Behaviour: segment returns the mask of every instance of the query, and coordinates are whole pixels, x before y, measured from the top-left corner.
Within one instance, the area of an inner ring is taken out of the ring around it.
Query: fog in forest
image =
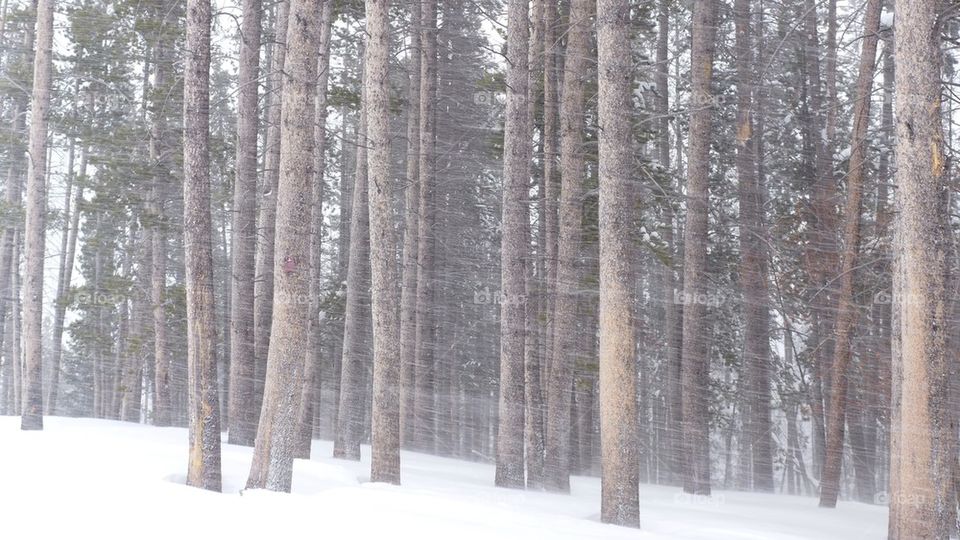
[[[952,1],[893,0],[0,0],[0,537],[242,537],[582,539],[950,539],[960,535],[960,363],[960,223],[953,154],[958,142],[960,11]]]

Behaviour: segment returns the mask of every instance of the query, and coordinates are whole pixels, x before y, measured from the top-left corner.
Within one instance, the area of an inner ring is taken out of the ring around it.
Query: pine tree
[[[627,0],[600,0],[597,5],[599,16],[597,20],[599,104],[599,164],[600,280],[599,323],[600,342],[599,365],[601,441],[601,517],[604,522],[639,528],[639,490],[636,338],[633,313],[635,281],[631,263],[632,210],[631,167],[633,160],[631,123],[632,95],[632,61],[630,48],[623,45],[630,42],[630,8]]]
[[[258,238],[256,258],[255,285],[254,331],[255,380],[253,406],[258,423],[262,406],[272,324],[274,284],[277,196],[282,138],[282,107],[283,85],[286,79],[283,75],[286,50],[290,0],[283,0],[276,5],[275,12],[271,62],[267,90],[269,98],[267,110],[267,133],[265,141],[264,173],[258,207]]]
[[[821,486],[820,507],[836,507],[839,489],[846,412],[848,376],[847,370],[851,355],[851,345],[855,313],[853,302],[855,274],[860,246],[863,187],[866,172],[867,132],[869,125],[871,97],[879,35],[879,26],[882,0],[869,0],[865,17],[866,36],[863,41],[857,83],[851,146],[850,169],[847,178],[847,192],[841,274],[835,335],[834,356],[831,368],[832,392],[829,397],[826,431],[826,454]],[[861,475],[865,472],[858,470]]]
[[[395,286],[398,276],[395,260],[396,240],[393,230],[392,215],[394,186],[390,171],[390,109],[388,56],[390,51],[389,32],[389,0],[366,0],[365,6],[367,35],[364,80],[366,93],[364,103],[367,113],[368,164],[370,237],[374,360],[373,371],[372,450],[371,481],[400,484],[400,424],[399,407],[400,363],[399,320],[396,308],[399,300]]]
[[[770,350],[767,260],[763,222],[764,196],[758,173],[758,141],[755,134],[754,95],[757,82],[754,62],[750,0],[739,0],[734,6],[736,30],[737,72],[737,153],[736,158],[739,186],[741,264],[740,277],[743,292],[744,326],[744,355],[746,370],[747,399],[745,417],[748,452],[741,458],[748,461],[746,487],[769,492],[774,490],[771,429]]]
[[[214,313],[209,161],[209,87],[211,6],[208,0],[189,0],[187,6],[187,32],[184,79],[184,222],[188,332],[188,370],[190,446],[187,484],[215,491],[221,490],[220,447],[220,426],[217,381],[217,365],[214,332]]]
[[[245,0],[243,5],[238,86],[236,179],[234,184],[232,238],[232,266],[231,299],[229,413],[228,422],[229,440],[231,444],[252,445],[256,434],[254,391],[256,368],[254,352],[254,326],[256,246],[256,206],[258,127],[258,89],[261,30],[261,0]]]
[[[169,179],[167,174],[169,163],[165,155],[169,150],[165,135],[167,123],[164,112],[165,101],[168,95],[168,71],[170,67],[170,55],[167,35],[159,34],[154,49],[154,73],[152,103],[153,115],[150,134],[150,154],[153,174],[149,208],[153,221],[150,233],[151,251],[151,308],[154,332],[154,394],[153,421],[156,426],[169,426],[172,422],[171,367],[167,343],[167,319],[164,304],[166,300],[167,263],[166,202]]]
[[[435,326],[433,309],[434,297],[435,208],[433,199],[436,188],[436,117],[437,79],[437,0],[425,0],[422,4],[420,80],[420,106],[419,161],[418,236],[416,302],[416,341],[414,354],[416,365],[415,379],[416,395],[414,406],[415,438],[417,448],[430,451],[434,449],[436,437],[434,396]]]
[[[22,291],[24,315],[23,324],[25,351],[25,367],[23,387],[21,428],[25,430],[38,430],[43,428],[42,354],[42,308],[45,247],[45,225],[48,125],[50,113],[54,0],[39,0],[36,9],[36,49],[34,60],[33,90],[31,100],[31,117],[29,141],[26,200],[25,247],[26,256],[25,277]]]
[[[681,370],[682,404],[683,455],[685,469],[683,486],[685,492],[701,495],[710,495],[709,415],[708,400],[709,360],[707,346],[706,306],[703,300],[707,295],[708,187],[710,144],[712,134],[713,98],[711,86],[714,59],[716,30],[715,19],[717,4],[716,0],[697,0],[694,5],[691,58],[692,86],[687,179],[687,214],[684,243],[684,280],[683,299],[691,299],[685,303],[683,313],[683,340]]]
[[[501,333],[499,417],[497,442],[496,486],[521,488],[525,486],[524,469],[524,344],[526,299],[525,294],[526,259],[529,247],[525,230],[530,227],[525,207],[528,196],[529,159],[531,155],[527,105],[529,21],[528,16],[529,0],[511,0],[508,4],[507,82],[507,107],[504,131],[503,202],[501,253],[502,282],[501,291]]]
[[[323,333],[326,320],[321,290],[323,276],[322,247],[324,232],[324,217],[323,212],[326,196],[325,180],[327,139],[326,134],[327,100],[330,59],[331,36],[334,2],[326,1],[323,5],[320,22],[320,49],[318,54],[314,136],[315,142],[313,158],[314,162],[314,175],[312,195],[310,258],[311,275],[310,282],[310,324],[303,393],[300,406],[298,446],[297,457],[306,459],[310,457],[315,424],[314,419],[319,407],[323,366]]]
[[[895,30],[896,144],[900,212],[897,249],[901,251],[895,278],[895,292],[899,342],[895,356],[894,415],[891,431],[899,435],[891,457],[891,499],[896,501],[896,511],[891,513],[891,537],[899,540],[948,538],[954,526],[950,521],[954,502],[952,491],[956,452],[956,423],[943,421],[950,416],[950,357],[948,341],[950,235],[947,222],[948,206],[947,172],[941,105],[941,32],[938,3],[926,0],[898,0],[897,13],[911,15],[897,17]]]
[[[370,285],[368,180],[367,167],[366,110],[361,103],[361,114],[357,135],[356,167],[351,208],[350,235],[351,239],[346,284],[346,304],[345,308],[340,390],[333,455],[338,458],[359,461],[366,393],[366,372],[369,361],[368,340],[370,332],[370,307],[368,293]]]
[[[409,29],[410,43],[407,109],[407,145],[404,211],[405,224],[403,241],[400,327],[401,353],[401,419],[401,435],[403,444],[409,447],[414,443],[415,425],[416,379],[416,310],[417,263],[419,240],[419,189],[420,119],[421,21],[421,1],[409,1],[410,18]]]
[[[572,400],[576,315],[581,274],[578,263],[583,215],[582,205],[584,177],[583,127],[585,120],[583,111],[584,89],[588,75],[590,24],[592,5],[588,0],[571,0],[570,25],[567,31],[568,40],[564,65],[562,100],[560,106],[560,144],[561,188],[559,206],[557,265],[557,275],[554,293],[553,355],[550,361],[547,388],[547,407],[545,465],[545,484],[548,490],[565,492],[569,491],[570,457],[570,412]]]
[[[310,236],[312,197],[316,78],[321,0],[291,0],[286,45],[280,136],[279,172],[276,194],[276,230],[274,272],[273,314],[263,400],[247,488],[265,488],[277,491],[289,491],[292,483],[292,472],[299,422],[299,407],[303,390],[306,355],[302,345],[307,342],[309,323]]]

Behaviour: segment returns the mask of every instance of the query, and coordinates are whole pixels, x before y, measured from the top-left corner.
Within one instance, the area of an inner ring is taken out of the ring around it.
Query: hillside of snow
[[[223,493],[208,492],[184,486],[187,456],[187,430],[90,419],[46,418],[43,432],[20,432],[19,417],[0,417],[0,510],[4,517],[0,538],[194,539],[243,538],[270,540],[293,538],[365,539],[376,538],[533,540],[537,539],[754,540],[880,540],[886,537],[887,508],[842,501],[838,510],[819,510],[816,499],[719,491],[709,498],[687,498],[675,487],[641,486],[641,531],[599,523],[600,484],[597,478],[573,477],[571,496],[493,488],[494,466],[403,452],[403,487],[369,483],[369,447],[364,447],[361,464],[331,459],[331,442],[314,440],[313,459],[295,462],[293,494],[242,490],[249,470],[251,448],[223,445]]]

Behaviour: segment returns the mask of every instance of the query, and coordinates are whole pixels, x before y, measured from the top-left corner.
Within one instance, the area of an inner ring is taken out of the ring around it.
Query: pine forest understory
[[[953,152],[960,142],[960,4],[950,0],[0,0],[0,415],[0,483],[0,536],[41,538],[67,516],[101,515],[97,538],[124,538],[145,527],[147,537],[291,537],[313,533],[341,538],[705,538],[946,540],[960,535],[960,190]],[[144,507],[185,511],[171,523]]]

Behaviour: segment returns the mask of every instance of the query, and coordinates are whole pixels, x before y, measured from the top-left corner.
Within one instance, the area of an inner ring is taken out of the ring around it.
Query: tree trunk
[[[416,305],[415,383],[416,393],[414,409],[415,421],[415,439],[417,448],[430,451],[434,449],[436,437],[436,417],[434,403],[434,294],[433,275],[435,243],[433,194],[436,188],[436,120],[435,116],[437,89],[437,0],[426,0],[422,3],[420,108],[419,205]]]
[[[680,372],[682,329],[682,304],[676,301],[677,284],[676,267],[680,252],[674,232],[675,222],[674,200],[665,201],[664,208],[663,239],[668,250],[668,259],[663,266],[664,280],[666,375],[665,419],[667,440],[663,446],[667,454],[666,468],[671,482],[679,483],[682,475],[681,454],[682,450]],[[659,115],[657,148],[658,152],[658,162],[665,172],[671,169],[670,142],[669,66],[669,0],[658,0],[658,28],[656,56],[657,71],[656,75],[657,109]],[[671,180],[670,189],[676,189]]]
[[[42,355],[42,308],[45,238],[47,130],[50,110],[54,0],[39,0],[36,11],[36,50],[34,60],[33,87],[31,102],[31,119],[28,154],[29,160],[26,195],[25,250],[26,257],[25,276],[22,295],[24,305],[23,324],[25,351],[25,365],[23,381],[22,412],[21,430],[38,430],[43,428]]]
[[[166,87],[167,59],[167,47],[165,41],[162,37],[156,45],[154,76],[154,116],[151,128],[150,151],[154,175],[150,195],[152,216],[154,221],[151,230],[151,306],[154,329],[154,426],[171,426],[171,393],[170,360],[167,355],[165,302],[167,245],[165,228],[164,209],[167,181],[165,150],[163,135],[166,129],[161,101],[167,95],[162,91]]]
[[[529,223],[525,206],[528,198],[529,161],[531,154],[527,104],[529,24],[528,14],[529,0],[510,0],[508,4],[507,83],[507,105],[504,136],[503,194],[502,211],[501,267],[502,275],[501,296],[500,383],[496,467],[496,485],[501,487],[524,488],[524,347],[526,294],[525,285],[526,272],[525,261],[529,251],[528,235]]]
[[[404,215],[405,219],[403,253],[403,270],[401,288],[401,398],[401,431],[402,443],[409,448],[414,444],[416,388],[416,340],[417,332],[416,321],[418,236],[419,218],[418,207],[419,197],[420,121],[421,49],[421,1],[409,1],[410,17],[410,41],[407,119],[407,153]]]
[[[188,369],[189,435],[190,445],[187,484],[209,490],[221,491],[220,427],[217,376],[210,201],[209,153],[209,85],[211,6],[209,0],[187,0],[187,27],[184,80],[184,232],[188,342]]]
[[[260,203],[256,260],[254,322],[254,347],[255,367],[253,409],[256,415],[255,423],[259,424],[259,416],[262,406],[270,340],[273,309],[277,191],[280,168],[279,162],[282,143],[281,117],[285,59],[290,0],[283,0],[279,3],[274,32],[274,39],[268,86],[269,103],[268,108],[265,167]]]
[[[833,176],[832,157],[827,151],[822,134],[825,130],[824,110],[821,86],[820,63],[821,50],[819,46],[816,4],[811,0],[805,0],[803,4],[805,30],[807,35],[804,66],[808,83],[810,119],[804,136],[810,141],[810,161],[814,169],[810,235],[807,258],[808,270],[815,292],[808,300],[811,307],[812,329],[811,335],[813,339],[810,345],[814,352],[813,394],[811,398],[814,456],[813,462],[815,475],[821,469],[825,453],[825,408],[830,382],[826,377],[829,371],[832,320],[831,303],[834,286],[832,282],[837,266],[836,218],[834,208],[836,193],[836,184]]]
[[[22,345],[22,319],[23,314],[21,298],[21,294],[15,294],[11,300],[11,309],[9,325],[9,357],[13,363],[14,397],[14,414],[21,415],[23,408],[23,397],[24,359]],[[14,245],[10,271],[12,291],[22,291],[21,264],[23,249],[23,232],[18,230],[13,237]]]
[[[558,68],[559,47],[557,37],[557,27],[559,23],[557,2],[545,0],[543,12],[543,86],[544,94],[543,109],[544,203],[544,246],[546,279],[543,302],[544,306],[545,331],[541,374],[548,375],[553,356],[554,320],[556,293],[557,264],[560,182],[557,167],[559,157]]]
[[[137,290],[130,302],[130,315],[125,346],[117,350],[126,357],[120,359],[122,368],[119,419],[129,422],[139,422],[141,415],[142,384],[148,338],[148,327],[146,323],[150,315],[149,296],[150,285],[149,280],[151,275],[139,271],[132,280],[137,285]],[[127,257],[131,260],[136,250],[141,262],[141,268],[149,268],[151,249],[149,234],[146,228],[140,228],[135,244],[135,229],[131,223],[128,244]],[[128,262],[125,274],[130,275]]]
[[[737,148],[736,161],[739,183],[740,231],[740,284],[743,296],[744,324],[744,354],[746,384],[744,433],[748,476],[746,488],[772,493],[774,486],[770,410],[770,375],[769,317],[767,283],[767,257],[764,251],[765,235],[763,224],[764,197],[758,175],[757,136],[754,132],[753,95],[757,82],[754,69],[750,0],[737,0],[734,6],[736,30],[736,55],[738,106],[737,117]]]
[[[308,339],[309,319],[310,243],[312,188],[314,177],[314,123],[321,0],[291,0],[289,23],[287,31],[280,133],[279,177],[274,196],[276,203],[275,259],[272,263],[274,279],[272,324],[263,399],[250,474],[246,487],[288,492],[291,488],[293,460],[296,449],[300,404],[303,392],[305,355],[303,345]]]
[[[326,127],[331,32],[334,3],[326,0],[323,5],[320,22],[320,41],[317,65],[317,74],[314,139],[314,179],[312,189],[312,201],[310,259],[311,274],[309,299],[310,305],[310,323],[305,371],[305,381],[300,408],[297,458],[310,459],[314,427],[314,416],[319,407],[321,375],[323,364],[321,335],[327,314],[321,312],[320,302],[322,273],[323,205],[325,193]]]
[[[879,34],[879,26],[882,0],[869,0],[864,25],[866,34],[863,41],[857,82],[853,130],[851,134],[851,153],[847,184],[847,199],[845,211],[844,248],[836,323],[834,354],[831,378],[832,382],[827,413],[825,464],[821,481],[820,507],[834,508],[839,494],[847,394],[847,367],[849,363],[856,311],[853,298],[857,260],[860,244],[860,227],[863,187],[864,183],[871,96]]]
[[[587,0],[571,0],[570,25],[567,32],[567,45],[560,116],[561,156],[561,194],[559,208],[557,271],[554,300],[553,357],[550,362],[547,401],[545,469],[545,485],[549,491],[569,492],[570,424],[571,392],[575,352],[574,342],[578,291],[581,285],[578,257],[582,224],[582,205],[584,174],[583,131],[584,117],[583,108],[584,88],[588,75],[589,45],[592,4]]]
[[[350,169],[349,149],[351,145],[348,136],[348,111],[345,105],[340,108],[341,123],[339,138],[340,155],[339,174],[339,211],[337,231],[336,284],[336,292],[345,298],[345,286],[348,276],[348,270],[350,229],[352,225],[353,175]],[[326,413],[326,430],[325,435],[334,438],[338,428],[338,417],[340,398],[340,383],[342,376],[342,360],[345,341],[345,303],[336,305],[335,312],[337,321],[332,338],[331,351],[332,356],[325,365],[328,371],[324,379],[330,382],[329,391],[324,392],[322,406]],[[341,81],[345,81],[345,75],[341,74]]]
[[[599,106],[600,302],[599,306],[600,336],[599,371],[601,451],[601,518],[603,522],[639,528],[638,433],[636,339],[633,313],[635,284],[631,261],[634,250],[630,246],[634,230],[632,175],[633,156],[631,122],[633,65],[630,48],[622,45],[630,42],[630,9],[628,0],[598,0],[597,12],[604,15],[597,20]]]
[[[337,458],[359,461],[365,403],[365,373],[369,361],[367,348],[369,329],[369,300],[365,297],[370,285],[370,272],[368,246],[369,239],[367,167],[366,116],[365,109],[361,104],[361,115],[356,144],[357,154],[350,227],[351,241],[347,276],[340,392],[333,455]]]
[[[542,385],[543,352],[545,348],[547,305],[545,301],[547,283],[545,246],[546,240],[546,179],[541,174],[538,179],[537,236],[535,258],[531,253],[526,268],[525,294],[527,299],[525,313],[524,378],[524,428],[526,473],[526,488],[531,489],[543,489],[544,451],[544,412]],[[531,33],[528,45],[528,76],[527,121],[532,134],[536,126],[537,112],[542,96],[538,77],[542,77],[545,44],[543,40],[544,30],[544,0],[534,0],[531,10]],[[533,233],[532,226],[526,239],[528,247]],[[543,148],[543,128],[541,124],[541,153]],[[541,164],[545,165],[542,152],[539,157]],[[534,170],[533,175],[535,179],[540,171]]]
[[[687,215],[684,245],[683,341],[681,370],[684,477],[684,492],[708,496],[710,491],[709,418],[708,402],[709,369],[708,342],[710,329],[706,319],[706,306],[703,300],[708,293],[706,276],[708,229],[709,152],[712,133],[713,97],[710,89],[714,61],[716,29],[715,24],[716,0],[695,0],[693,21],[693,43],[691,53],[692,83],[687,190]]]
[[[890,338],[891,360],[890,403],[890,419],[889,423],[890,441],[889,448],[890,454],[888,492],[888,540],[903,540],[907,537],[900,535],[901,525],[899,516],[900,502],[900,462],[903,443],[903,434],[900,429],[902,417],[904,364],[902,332],[902,316],[903,290],[905,274],[904,269],[904,260],[905,246],[902,240],[903,199],[899,194],[895,199],[895,205],[891,262],[891,331]],[[913,65],[918,66],[916,57]],[[934,49],[939,50],[939,42]],[[939,65],[935,68],[939,74]]]
[[[903,249],[899,269],[902,287],[898,295],[900,345],[896,370],[903,378],[895,388],[894,404],[898,405],[890,431],[900,434],[892,458],[897,467],[891,467],[892,499],[898,503],[891,516],[891,538],[918,540],[947,538],[953,528],[946,519],[954,505],[951,477],[952,464],[956,459],[956,424],[945,420],[952,414],[949,401],[950,369],[948,299],[950,235],[948,227],[948,193],[941,105],[941,64],[939,4],[931,0],[898,0],[898,12],[911,15],[897,18],[895,36],[897,107],[896,141],[897,155],[896,181],[900,188],[901,212],[898,249]]]
[[[367,110],[368,162],[371,279],[374,361],[371,440],[372,448],[371,481],[400,484],[400,417],[399,413],[400,351],[397,289],[396,240],[393,230],[392,215],[394,186],[390,171],[390,123],[388,65],[390,48],[389,33],[389,0],[365,0],[367,38],[364,80],[365,95],[364,106]]]
[[[256,368],[254,340],[255,275],[256,271],[256,206],[258,127],[258,94],[261,34],[262,30],[261,16],[262,0],[243,0],[238,86],[236,175],[233,195],[231,252],[232,256],[230,334],[230,361],[228,411],[228,443],[249,446],[253,444],[257,428],[254,395]]]

